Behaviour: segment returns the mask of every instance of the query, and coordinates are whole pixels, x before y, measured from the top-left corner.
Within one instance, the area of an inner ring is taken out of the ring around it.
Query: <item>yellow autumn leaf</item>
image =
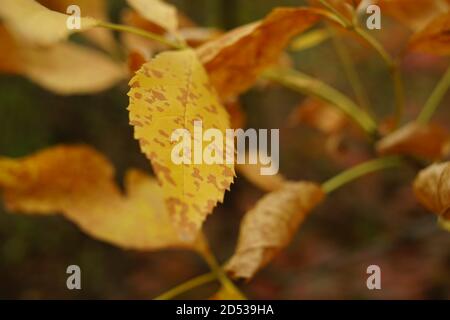
[[[175,7],[161,0],[127,0],[128,4],[139,13],[143,17],[152,22],[162,27],[173,34],[178,28],[178,18],[177,11]]]
[[[413,185],[415,194],[420,203],[428,209],[438,215],[442,219],[441,224],[444,225],[448,225],[450,218],[450,162],[434,164],[420,171],[415,180]]]
[[[233,277],[247,279],[252,278],[256,272],[267,264],[278,252],[289,244],[299,226],[306,216],[324,197],[324,193],[319,185],[314,183],[306,182],[287,183],[279,190],[268,194],[258,201],[255,207],[245,214],[241,225],[237,249],[225,268]]]
[[[114,170],[110,162],[92,148],[85,146],[57,146],[21,159],[0,158],[0,190],[7,210],[17,212],[31,214],[52,214],[59,213],[77,225],[90,236],[123,248],[143,250],[154,250],[172,247],[193,248],[194,244],[180,241],[173,227],[164,203],[162,192],[156,180],[137,170],[129,170],[125,179],[125,195],[114,182]]]
[[[436,124],[431,123],[425,125],[413,122],[404,126],[381,139],[376,145],[377,152],[382,155],[397,154],[401,154],[433,159],[437,159],[445,155],[448,151],[450,136],[446,129]]]
[[[67,20],[71,16],[50,10],[33,0],[2,0],[0,7],[0,17],[3,23],[13,35],[30,44],[43,45],[50,45],[67,38],[70,34],[87,30],[96,26],[99,22],[93,18],[85,17],[81,18],[80,29],[69,29],[67,25]]]
[[[66,14],[69,7],[73,5],[79,6],[82,17],[90,17],[102,21],[108,21],[108,11],[107,0],[38,0],[38,2],[51,10]],[[115,41],[112,32],[109,30],[101,28],[93,28],[93,29],[86,31],[83,35],[105,50],[110,51],[114,49]]]
[[[317,15],[305,8],[277,8],[261,21],[249,24],[235,29],[212,41],[208,42],[197,48],[197,52],[202,62],[210,75],[211,81],[223,99],[238,95],[253,85],[262,71],[271,64],[275,63],[291,38],[312,26],[318,19]]]
[[[24,75],[41,86],[55,93],[63,95],[92,93],[101,91],[111,87],[121,80],[125,79],[126,75],[126,67],[116,63],[104,54],[93,49],[68,42],[61,42],[50,47],[40,48],[28,48],[23,50],[22,54],[24,61]]]
[[[182,238],[190,239],[198,233],[206,217],[224,196],[225,191],[229,189],[235,174],[233,164],[204,164],[201,158],[191,164],[175,164],[172,155],[175,145],[179,140],[172,142],[171,138],[177,129],[183,131],[182,154],[190,160],[198,153],[200,158],[213,149],[224,158],[228,151],[216,136],[210,143],[204,142],[202,147],[197,144],[203,137],[195,138],[194,125],[201,122],[203,130],[218,129],[222,139],[227,141],[230,146],[233,142],[225,138],[225,129],[230,128],[229,117],[224,107],[220,104],[214,89],[211,85],[205,70],[192,49],[173,52],[164,52],[143,66],[130,81],[131,88],[128,94],[130,98],[129,112],[130,122],[134,127],[135,138],[140,142],[141,149],[151,161],[154,170],[162,186],[171,217]],[[190,144],[191,150],[186,150],[186,144]]]

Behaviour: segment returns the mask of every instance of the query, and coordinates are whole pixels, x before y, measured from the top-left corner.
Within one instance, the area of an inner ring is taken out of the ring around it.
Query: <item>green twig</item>
[[[184,49],[185,45],[173,42],[169,40],[162,36],[137,28],[130,26],[100,21],[97,25],[99,27],[105,28],[118,31],[131,33],[137,35],[144,37],[151,40],[159,42],[170,47],[174,49]]]
[[[373,137],[377,135],[377,126],[373,119],[364,111],[360,108],[349,98],[335,89],[318,80],[297,71],[290,69],[272,69],[265,72],[264,76],[271,80],[279,83],[296,91],[314,96],[335,106],[347,115],[366,132]]]
[[[438,83],[434,90],[430,96],[420,114],[417,119],[417,122],[424,124],[428,123],[439,106],[448,90],[450,86],[450,66],[444,75]]]
[[[354,93],[357,100],[361,107],[366,110],[371,110],[370,103],[367,93],[362,83],[354,64],[352,60],[348,49],[345,44],[341,42],[341,40],[337,34],[332,28],[328,28],[332,36],[333,44],[344,69],[345,73]]]
[[[155,300],[169,300],[177,296],[190,290],[195,288],[213,281],[216,280],[216,275],[212,272],[194,278],[183,283],[156,297]]]
[[[334,177],[322,184],[322,188],[326,193],[330,193],[341,187],[346,184],[356,179],[373,172],[389,168],[400,166],[403,162],[401,158],[397,156],[393,156],[391,157],[386,157],[373,160],[366,162],[349,169]]]

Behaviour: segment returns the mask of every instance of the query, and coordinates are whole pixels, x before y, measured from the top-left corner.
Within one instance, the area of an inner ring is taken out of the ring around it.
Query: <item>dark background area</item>
[[[240,285],[249,298],[262,299],[424,299],[450,297],[450,236],[436,225],[436,217],[418,205],[409,186],[416,173],[412,169],[403,168],[368,176],[339,190],[308,217],[291,244],[249,283]],[[148,253],[123,250],[95,240],[82,233],[76,226],[59,216],[43,217],[10,214],[0,207],[0,298],[39,299],[57,298],[68,299],[150,299],[184,281],[208,271],[207,266],[193,253],[175,250]],[[136,167],[150,172],[150,164],[141,152],[128,123],[126,87],[125,82],[106,92],[90,96],[57,96],[20,77],[0,74],[0,155],[14,157],[24,156],[54,144],[86,143],[100,150],[115,164],[119,181],[127,168]],[[342,156],[331,155],[324,146],[326,137],[307,127],[287,128],[286,120],[291,111],[305,97],[274,85],[252,89],[240,99],[248,119],[248,128],[281,128],[281,172],[290,179],[309,179],[324,181],[346,168],[365,159],[368,155],[357,146]],[[207,220],[205,228],[217,256],[222,263],[233,253],[241,217],[264,194],[239,176],[221,204]],[[303,1],[241,0],[180,0],[171,2],[199,24],[227,29],[261,18],[276,6],[299,5]],[[447,61],[426,56],[410,55],[403,62],[409,118],[413,119],[445,69]],[[379,119],[385,117],[392,103],[393,95],[385,66],[372,51],[353,42],[349,44],[355,62]],[[351,94],[342,68],[331,40],[315,48],[291,54],[296,68]],[[82,291],[69,291],[66,287],[66,267],[72,264],[80,265],[82,272]],[[382,291],[369,291],[366,287],[366,268],[373,263],[382,268]],[[394,38],[397,33],[381,30],[376,34],[391,52],[395,52],[402,43]],[[212,283],[183,296],[189,298],[206,298],[218,288]],[[110,0],[110,18],[115,21],[125,1]],[[449,127],[448,98],[435,119]]]

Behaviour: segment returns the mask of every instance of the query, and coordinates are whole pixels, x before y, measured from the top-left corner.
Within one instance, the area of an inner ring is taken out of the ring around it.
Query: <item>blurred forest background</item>
[[[368,176],[339,190],[308,217],[290,246],[248,284],[242,284],[242,289],[251,299],[409,299],[450,298],[450,236],[436,225],[436,217],[417,204],[410,186],[415,174],[412,170],[403,168]],[[207,266],[194,253],[175,250],[148,253],[123,250],[95,240],[82,233],[76,226],[59,216],[42,217],[10,214],[0,207],[0,298],[41,299],[53,298],[70,299],[150,299],[178,284],[208,271]],[[0,155],[19,157],[59,143],[86,143],[103,152],[116,165],[119,181],[127,167],[136,167],[150,172],[150,166],[133,137],[132,127],[128,123],[126,82],[102,94],[66,97],[54,95],[18,76],[0,75]],[[290,127],[286,123],[290,113],[306,97],[275,85],[254,88],[240,98],[247,117],[247,126],[255,128],[281,128],[281,173],[291,179],[308,179],[323,181],[350,166],[371,156],[361,142],[344,141],[338,151],[331,152],[325,136],[306,126]],[[302,5],[302,0],[176,0],[171,2],[199,25],[227,29],[262,18],[274,7]],[[206,223],[206,231],[211,241],[213,250],[222,263],[230,256],[235,246],[241,217],[263,193],[239,176],[231,192],[227,192],[224,204],[217,207]],[[448,65],[446,60],[424,55],[408,54],[402,65],[406,85],[409,120],[414,118]],[[356,42],[349,41],[348,46],[379,119],[383,119],[391,107],[393,94],[386,68],[376,54]],[[333,43],[329,40],[313,49],[289,53],[296,68],[350,94],[351,92]],[[407,30],[383,17],[383,30],[374,32],[390,52],[400,53]],[[80,265],[82,272],[82,290],[69,291],[66,287],[66,267],[72,264]],[[369,291],[366,287],[366,268],[373,263],[382,268],[382,290]],[[206,298],[217,289],[217,284],[210,284],[186,294],[184,298]],[[117,22],[120,12],[126,5],[124,0],[109,0],[110,20]],[[450,127],[450,95],[435,119]]]

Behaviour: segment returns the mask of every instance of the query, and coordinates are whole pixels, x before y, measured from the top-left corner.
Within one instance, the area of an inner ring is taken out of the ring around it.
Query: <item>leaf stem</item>
[[[449,67],[439,82],[430,96],[420,114],[417,119],[417,122],[424,124],[428,123],[431,119],[433,115],[436,111],[446,94],[450,86],[450,67]]]
[[[347,170],[341,173],[322,184],[322,188],[326,193],[330,193],[336,190],[346,184],[356,179],[373,172],[394,167],[400,166],[403,162],[401,157],[395,156],[387,157],[380,158],[363,163]]]
[[[189,280],[177,286],[158,296],[153,300],[169,300],[177,296],[190,290],[210,282],[216,280],[216,276],[213,272],[209,272],[211,273],[204,274]]]
[[[364,111],[360,108],[349,98],[340,92],[320,81],[297,71],[290,69],[272,69],[265,72],[265,77],[281,84],[296,91],[314,96],[335,106],[347,115],[366,132],[374,138],[377,134],[377,126],[374,120]]]
[[[371,110],[370,102],[366,91],[362,83],[358,73],[352,60],[348,49],[346,45],[342,42],[337,33],[330,27],[327,28],[332,35],[332,41],[338,56],[341,62],[347,77],[348,81],[352,88],[356,98],[361,107],[366,110]]]
[[[206,244],[203,249],[199,251],[201,255],[210,268],[212,272],[220,282],[222,286],[228,290],[228,291],[233,292],[234,295],[239,297],[244,300],[246,299],[245,295],[241,292],[227,276],[217,261],[215,257],[212,253],[208,245]]]
[[[125,32],[141,36],[146,38],[152,40],[159,42],[168,46],[174,49],[183,49],[187,46],[180,44],[176,43],[169,40],[162,36],[137,28],[130,26],[100,21],[97,25],[99,27],[105,28],[118,31]]]

